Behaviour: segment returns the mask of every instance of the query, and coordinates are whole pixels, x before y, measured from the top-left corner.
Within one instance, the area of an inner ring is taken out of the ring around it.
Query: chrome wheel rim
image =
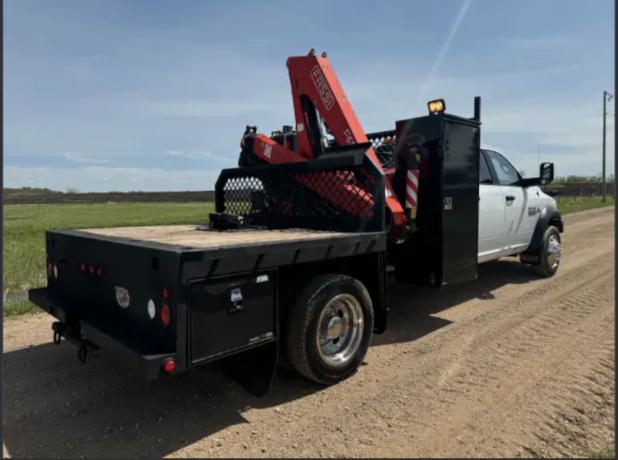
[[[359,349],[363,337],[364,316],[360,303],[355,297],[349,294],[340,294],[330,300],[319,316],[317,335],[318,352],[323,361],[332,366],[342,366],[349,362]]]
[[[549,265],[552,269],[556,268],[560,264],[562,248],[560,242],[556,236],[551,236],[548,241],[546,258]]]

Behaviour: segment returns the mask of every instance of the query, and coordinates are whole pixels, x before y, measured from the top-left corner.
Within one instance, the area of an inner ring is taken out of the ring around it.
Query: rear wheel
[[[309,379],[325,385],[330,385],[346,379],[354,373],[362,363],[369,347],[373,331],[373,308],[370,296],[363,284],[357,280],[346,275],[329,274],[319,276],[305,285],[287,316],[285,335],[285,351],[290,365],[300,374]]]
[[[554,276],[558,269],[561,259],[562,251],[561,240],[561,236],[558,229],[553,226],[549,226],[546,230],[544,234],[541,246],[538,251],[539,264],[534,266],[535,272],[539,275],[548,278]]]

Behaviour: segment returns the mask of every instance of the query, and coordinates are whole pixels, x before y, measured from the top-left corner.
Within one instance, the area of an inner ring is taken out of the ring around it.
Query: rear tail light
[[[175,361],[173,358],[169,358],[167,359],[166,359],[163,365],[164,370],[168,373],[172,373],[175,369]]]
[[[48,277],[52,277],[53,271],[53,266],[50,262],[47,267]]]
[[[169,291],[166,287],[163,291],[163,297],[164,299],[168,299],[169,297]]]
[[[168,306],[164,304],[161,308],[160,313],[160,317],[162,322],[165,326],[169,325],[170,321],[170,311]]]
[[[103,269],[101,268],[97,268],[93,266],[88,266],[85,264],[81,264],[79,269],[83,272],[88,273],[93,275],[95,274],[100,277],[104,276],[103,275]]]

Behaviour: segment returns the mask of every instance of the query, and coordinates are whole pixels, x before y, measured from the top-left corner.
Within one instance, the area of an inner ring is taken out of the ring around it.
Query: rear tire
[[[372,338],[374,315],[371,299],[367,290],[361,282],[347,275],[333,274],[319,275],[305,285],[288,313],[285,324],[284,345],[287,359],[292,368],[301,375],[320,384],[331,385],[346,379],[356,372],[364,360]]]
[[[560,263],[562,250],[561,241],[561,236],[559,230],[553,226],[549,226],[544,233],[541,245],[538,251],[539,264],[534,266],[535,273],[542,277],[549,278],[554,276],[558,270]]]

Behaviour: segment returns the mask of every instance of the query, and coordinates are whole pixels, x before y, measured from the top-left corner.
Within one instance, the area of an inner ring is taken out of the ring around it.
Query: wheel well
[[[327,273],[348,275],[360,281],[367,289],[370,295],[376,316],[376,326],[380,329],[378,317],[381,311],[386,311],[387,307],[386,292],[386,287],[381,280],[385,279],[385,263],[381,253],[372,253],[315,262],[281,268],[279,272],[279,285],[281,289],[279,293],[279,308],[280,320],[284,319],[288,308],[295,300],[304,285],[316,276]]]
[[[552,218],[549,223],[550,226],[555,226],[561,234],[562,232],[563,234],[564,226],[563,228],[563,223],[561,219],[557,217],[552,217]]]

